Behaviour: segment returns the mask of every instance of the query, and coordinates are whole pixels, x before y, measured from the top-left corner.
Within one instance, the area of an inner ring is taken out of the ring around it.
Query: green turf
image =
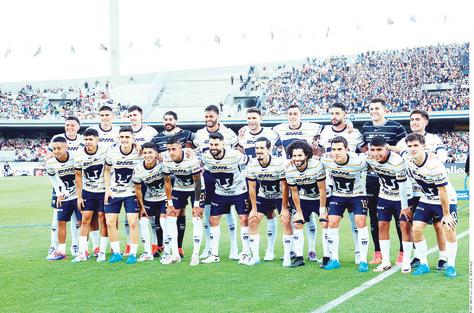
[[[164,267],[156,261],[149,263],[132,265],[89,262],[74,265],[69,261],[49,262],[44,259],[49,245],[49,229],[46,225],[50,222],[51,212],[49,208],[50,187],[47,177],[10,177],[0,179],[1,206],[0,211],[0,279],[2,290],[0,294],[0,312],[85,312],[150,311],[173,312],[308,312],[319,307],[376,276],[376,272],[358,273],[353,262],[353,244],[346,218],[341,226],[341,257],[342,267],[339,271],[326,272],[319,269],[318,264],[308,263],[304,268],[292,269],[282,268],[279,261],[267,262],[252,268],[242,266],[225,258],[228,254],[228,235],[224,222],[221,241],[222,263],[189,267],[189,255],[192,243],[192,224],[188,222],[184,248],[188,256],[182,263]],[[438,312],[466,312],[468,308],[468,237],[460,240],[458,259],[458,279],[448,280],[434,273],[424,277],[417,278],[397,273],[336,308],[334,312],[415,312],[432,311],[436,302]],[[459,234],[468,228],[467,208],[459,211],[460,222],[458,228]],[[281,231],[280,227],[275,251],[278,257],[282,254]],[[457,189],[463,189],[463,176],[451,178]],[[261,252],[263,256],[266,244],[265,225],[262,225]],[[432,230],[428,231],[427,239],[429,247],[436,245]],[[396,255],[396,235],[392,234],[392,257]],[[320,240],[318,235],[317,247],[319,255],[321,250]],[[435,264],[436,252],[430,259],[431,264]],[[462,201],[459,206],[466,206],[468,202]]]

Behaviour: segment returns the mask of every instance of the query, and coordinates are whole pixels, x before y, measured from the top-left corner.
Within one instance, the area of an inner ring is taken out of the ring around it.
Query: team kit
[[[424,234],[426,228],[435,230],[439,251],[439,258],[436,268],[449,278],[456,277],[455,261],[457,250],[456,228],[457,220],[457,195],[448,178],[445,166],[447,151],[439,137],[425,131],[430,117],[425,111],[415,110],[410,113],[410,135],[399,123],[384,117],[388,111],[384,99],[376,98],[369,101],[371,121],[364,124],[360,132],[346,118],[346,107],[337,102],[330,107],[330,125],[301,121],[301,111],[297,105],[289,105],[287,112],[287,122],[271,127],[263,127],[261,112],[257,107],[247,109],[247,124],[236,133],[219,121],[219,109],[212,104],[204,109],[205,127],[194,133],[177,127],[178,115],[171,111],[164,113],[162,133],[142,123],[143,111],[138,105],[128,108],[129,126],[113,125],[113,109],[105,105],[99,109],[100,124],[87,128],[80,136],[80,120],[69,116],[65,122],[65,132],[54,136],[51,140],[45,162],[46,170],[53,187],[51,241],[47,259],[53,261],[66,259],[66,223],[70,222],[72,263],[89,261],[89,242],[97,262],[132,264],[157,260],[167,266],[184,260],[183,244],[187,214],[191,213],[193,245],[190,266],[220,262],[221,217],[226,219],[230,241],[229,258],[247,266],[254,266],[264,261],[273,261],[278,257],[283,267],[304,267],[305,261],[318,262],[322,270],[336,270],[341,267],[339,245],[341,239],[353,241],[355,270],[382,272],[399,265],[401,273],[419,276],[431,271],[427,258],[428,249]],[[392,265],[390,227],[397,229],[399,252]],[[260,253],[260,222],[266,218],[266,249],[262,260]],[[125,229],[127,242],[123,251],[119,242],[120,214],[125,211]],[[339,224],[345,213],[350,222],[350,235],[340,239]],[[278,227],[281,220],[283,257],[276,256],[274,250]],[[316,256],[318,225],[320,229],[321,257]],[[370,240],[374,245],[373,259],[368,258]],[[138,244],[143,244],[143,253],[137,257]],[[237,230],[237,221],[240,225],[240,250]]]

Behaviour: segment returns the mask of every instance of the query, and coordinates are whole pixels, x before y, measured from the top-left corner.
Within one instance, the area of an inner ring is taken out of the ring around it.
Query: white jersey
[[[296,140],[305,140],[311,145],[315,142],[317,145],[318,138],[320,134],[322,129],[322,125],[315,123],[305,122],[301,122],[300,126],[295,129],[290,128],[289,123],[284,123],[274,126],[273,129],[278,135],[279,137],[285,153],[289,145]]]
[[[153,168],[149,169],[146,168],[144,162],[140,162],[135,168],[133,174],[133,182],[138,185],[144,184],[146,187],[146,191],[144,195],[144,200],[153,202],[162,201],[166,200],[166,196],[164,187],[164,183],[163,164],[157,162]]]
[[[259,133],[253,134],[247,126],[243,135],[243,138],[239,138],[239,146],[243,148],[245,154],[251,157],[256,157],[255,150],[255,141],[260,137],[264,137],[268,139],[271,143],[270,151],[273,151],[274,148],[281,145],[278,134],[273,130],[269,127],[262,127]]]
[[[75,182],[75,178],[74,159],[72,154],[68,152],[68,155],[66,161],[62,162],[55,157],[50,158],[46,162],[46,170],[49,176],[56,176],[60,179],[61,183],[59,184],[60,188],[60,192],[63,194],[64,198],[63,200],[65,201],[77,199],[77,191]]]
[[[440,205],[441,203],[437,187],[446,186],[449,200],[449,203],[453,204],[457,204],[457,195],[453,187],[448,178],[446,168],[442,162],[432,154],[425,153],[425,162],[420,166],[416,165],[410,157],[406,157],[407,162],[408,173],[417,183],[421,188],[422,193],[420,201],[421,202]]]
[[[295,186],[298,188],[298,192],[300,199],[307,200],[316,200],[320,199],[320,192],[317,183],[326,179],[326,173],[324,168],[322,164],[319,160],[313,159],[309,159],[307,162],[307,166],[305,170],[301,171],[294,165],[290,165],[287,170],[286,175],[287,182],[289,186]]]
[[[78,134],[77,135],[75,139],[69,139],[64,132],[63,134],[58,134],[53,136],[48,146],[48,151],[51,152],[53,151],[52,144],[53,140],[57,137],[62,137],[66,139],[67,145],[67,151],[73,154],[77,152],[79,148],[84,146],[83,144],[83,140],[82,135]]]
[[[205,128],[200,129],[196,132],[195,137],[192,143],[200,150],[201,154],[209,150],[209,135],[212,133],[208,131],[207,127],[203,127]],[[215,132],[220,132],[224,138],[224,144],[225,148],[234,148],[238,143],[238,138],[236,134],[235,134],[233,130],[220,123],[219,124],[219,129]]]
[[[434,153],[441,162],[445,163],[448,157],[448,153],[441,139],[438,135],[430,133],[424,133],[425,141],[425,150],[429,152]],[[408,148],[404,138],[397,143],[397,147],[401,149],[400,154],[403,156],[406,152],[407,154]]]
[[[209,171],[216,180],[215,184],[215,193],[219,195],[226,196],[239,195],[247,192],[246,179],[240,168],[243,165],[247,165],[249,158],[238,150],[228,149],[224,149],[224,155],[221,159],[217,159],[212,156],[209,151],[206,151],[202,157],[202,161],[204,165],[205,170]]]
[[[104,169],[105,165],[106,153],[108,148],[106,144],[99,143],[96,153],[90,154],[86,151],[85,147],[79,150],[74,156],[74,164],[76,170],[82,171],[82,189],[86,191],[96,193],[105,192],[104,175]]]
[[[138,144],[142,145],[146,142],[150,142],[158,133],[156,129],[151,126],[150,126],[143,124],[141,128],[137,131],[133,131],[134,137],[134,142]]]
[[[252,159],[246,169],[247,180],[251,180],[259,182],[258,196],[267,199],[278,199],[282,198],[282,192],[280,185],[281,180],[285,179],[286,161],[280,158],[270,156],[270,161],[268,165],[264,167],[260,163],[256,158]]]
[[[107,150],[106,157],[106,165],[112,166],[110,187],[115,197],[127,197],[135,195],[134,186],[132,179],[134,167],[142,161],[136,149],[134,147],[129,154],[123,154],[118,143],[114,146]]]
[[[163,175],[174,175],[175,179],[173,189],[180,191],[195,191],[195,185],[193,176],[201,172],[201,168],[200,166],[199,159],[195,156],[190,158],[186,156],[186,154],[183,150],[182,159],[179,163],[172,160],[168,154],[163,154]]]
[[[110,130],[106,131],[101,128],[100,124],[92,126],[89,128],[97,130],[99,135],[99,142],[105,144],[109,148],[116,143],[118,143],[119,137],[119,131],[120,127],[116,125],[112,125],[112,127]]]
[[[376,173],[379,178],[381,189],[380,187],[379,197],[387,200],[396,201],[400,201],[400,192],[399,183],[406,182],[409,184],[408,188],[409,192],[407,195],[407,199],[413,198],[412,185],[407,176],[407,171],[405,161],[401,156],[390,151],[387,161],[380,163],[371,158],[367,158],[367,162],[372,170]]]
[[[325,125],[320,135],[319,144],[324,150],[324,152],[331,152],[331,140],[337,136],[341,136],[345,138],[348,143],[348,147],[350,152],[356,152],[356,148],[361,148],[364,144],[363,136],[357,128],[353,128],[350,134],[346,126],[343,130],[339,131],[334,130],[332,125]]]
[[[366,196],[366,185],[365,181],[368,165],[366,160],[367,158],[365,154],[360,154],[348,152],[348,161],[344,164],[337,164],[331,156],[330,153],[326,153],[321,157],[321,161],[334,184],[332,187],[332,195],[342,197]]]

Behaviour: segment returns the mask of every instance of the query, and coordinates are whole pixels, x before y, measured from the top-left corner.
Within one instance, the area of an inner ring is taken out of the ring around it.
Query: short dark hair
[[[271,144],[270,140],[265,137],[258,137],[255,141],[255,143],[260,142],[265,142],[265,145],[267,149],[270,149],[271,148]]]
[[[108,111],[113,112],[113,110],[110,106],[104,105],[99,108],[99,112],[102,111]]]
[[[411,117],[411,116],[415,114],[419,114],[424,118],[427,120],[429,120],[429,114],[424,110],[417,109],[413,110],[410,114],[410,119]]]
[[[66,143],[67,145],[67,141],[65,137],[61,136],[58,136],[54,138],[53,139],[51,143]]]
[[[70,116],[66,117],[65,121],[75,121],[79,124],[77,125],[81,125],[79,118],[78,118],[74,116]]]
[[[344,147],[347,148],[348,148],[348,143],[346,139],[347,138],[345,138],[341,136],[337,136],[331,140],[331,145],[335,143],[343,143]]]
[[[330,107],[333,108],[339,108],[344,112],[346,112],[346,108],[344,104],[340,103],[335,103]]]
[[[369,144],[371,146],[376,146],[380,147],[381,146],[385,146],[387,143],[386,139],[384,137],[380,136],[376,136],[372,138]]]
[[[425,144],[425,137],[421,134],[415,133],[411,133],[405,138],[405,142],[407,143],[409,142],[418,141],[422,144]]]
[[[89,128],[84,131],[83,136],[84,137],[90,136],[99,137],[99,134],[97,130],[93,128]]]
[[[172,117],[176,120],[178,120],[178,117],[176,112],[172,111],[166,111],[168,112],[164,113],[163,118],[164,119],[166,115],[174,116]]]
[[[219,115],[220,113],[219,108],[215,105],[208,105],[205,109],[204,111],[207,112],[205,111],[210,111],[214,112]]]
[[[181,147],[181,141],[180,141],[178,136],[172,136],[167,139],[167,144],[171,145],[172,144],[179,144]]]
[[[288,158],[291,158],[294,150],[298,149],[302,149],[304,153],[307,158],[308,159],[312,158],[313,154],[311,146],[309,145],[307,141],[303,140],[296,140],[290,144],[287,149],[287,154]]]
[[[119,133],[126,132],[131,132],[133,135],[133,130],[131,126],[121,126],[119,130]]]
[[[247,109],[247,114],[250,113],[257,113],[258,115],[262,115],[261,112],[261,110],[255,107],[252,107]]]
[[[140,112],[143,116],[143,109],[140,107],[136,105],[133,105],[129,107],[127,111],[129,113],[136,110]]]
[[[223,135],[219,132],[214,132],[209,134],[209,139],[217,139],[223,141],[224,139]]]
[[[149,148],[154,149],[152,150],[158,151],[158,149],[155,143],[151,142],[146,142],[142,145],[142,149]]]
[[[295,104],[291,104],[288,108],[288,110],[292,108],[298,108],[296,109],[301,110],[299,105]]]
[[[381,103],[383,107],[386,107],[387,106],[385,100],[381,98],[372,98],[369,103],[371,104],[374,103]]]

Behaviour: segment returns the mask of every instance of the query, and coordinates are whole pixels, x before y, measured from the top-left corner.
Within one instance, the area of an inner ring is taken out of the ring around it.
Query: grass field
[[[346,218],[341,226],[341,258],[342,268],[336,271],[327,272],[319,269],[319,264],[309,263],[304,267],[294,269],[282,268],[279,261],[267,262],[255,267],[245,267],[225,258],[229,251],[227,230],[223,229],[221,243],[221,263],[189,267],[189,255],[192,243],[192,223],[188,223],[184,246],[187,257],[182,263],[166,266],[162,265],[157,261],[136,265],[97,263],[92,260],[74,265],[68,260],[56,262],[49,262],[45,260],[50,238],[48,225],[51,218],[49,180],[44,177],[9,177],[0,179],[1,204],[0,209],[0,312],[102,312],[133,311],[150,312],[309,312],[325,304],[378,275],[373,272],[359,273],[353,262],[353,245]],[[467,312],[469,296],[468,236],[459,241],[457,268],[459,277],[449,280],[436,271],[422,277],[414,277],[397,273],[335,308],[335,312]],[[460,201],[458,234],[468,229],[468,201]],[[278,257],[282,255],[281,230],[279,226],[276,253]],[[462,189],[463,175],[451,177],[458,190]],[[261,252],[266,248],[266,225],[262,225]],[[429,230],[427,236],[428,246],[433,247],[436,243],[433,231]],[[396,257],[398,241],[392,232],[392,258]],[[437,251],[430,256],[429,261],[433,269],[438,257]],[[321,256],[320,233],[318,228],[317,251]]]

